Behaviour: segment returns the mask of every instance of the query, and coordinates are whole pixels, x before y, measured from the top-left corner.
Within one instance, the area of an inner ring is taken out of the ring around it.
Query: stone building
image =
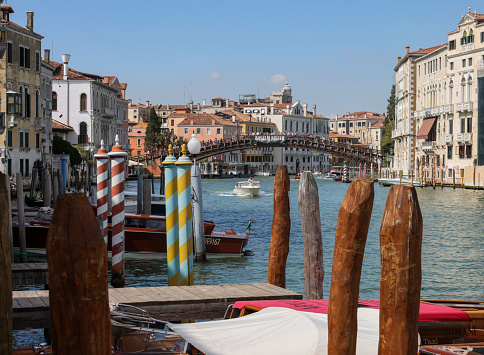
[[[12,176],[20,171],[25,185],[30,184],[31,172],[34,162],[42,160],[42,133],[46,134],[44,117],[42,113],[41,86],[42,69],[41,58],[41,42],[43,37],[34,31],[34,12],[27,12],[26,27],[14,23],[10,18],[14,12],[10,6],[0,6],[1,25],[0,34],[0,97],[1,101],[0,112],[5,113],[5,131],[0,135],[1,159],[0,170]]]

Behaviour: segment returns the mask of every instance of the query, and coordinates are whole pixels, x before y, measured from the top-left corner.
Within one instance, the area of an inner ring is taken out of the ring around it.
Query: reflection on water
[[[422,256],[422,298],[461,299],[482,300],[484,296],[481,286],[484,263],[484,192],[464,189],[416,188],[424,222]],[[266,282],[273,209],[273,177],[257,177],[261,184],[261,195],[257,198],[241,198],[233,194],[232,189],[238,179],[203,180],[202,184],[205,219],[215,221],[217,230],[232,230],[244,233],[248,220],[252,219],[252,233],[247,248],[254,252],[255,256],[212,258],[203,263],[195,263],[194,274],[195,284],[216,284]],[[318,185],[323,239],[325,276],[324,285],[324,296],[329,298],[329,292],[335,233],[339,208],[349,185],[316,178]],[[375,184],[375,197],[363,265],[360,289],[360,298],[378,298],[380,275],[379,230],[389,188]],[[290,249],[286,271],[286,288],[304,294],[304,267],[302,234],[298,204],[298,194],[299,180],[292,179],[290,184],[291,222]],[[126,260],[126,283],[128,287],[143,286],[167,286],[166,258],[158,259]],[[16,346],[30,345],[41,336],[42,331],[15,333]],[[128,181],[127,190],[136,191],[136,181]],[[159,184],[155,182],[155,191],[159,191]]]

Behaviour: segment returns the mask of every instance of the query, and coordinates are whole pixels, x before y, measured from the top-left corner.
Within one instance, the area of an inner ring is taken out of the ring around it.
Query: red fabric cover
[[[259,301],[237,301],[232,308],[241,309],[245,306],[252,306],[261,309],[269,307],[283,307],[301,311],[328,314],[328,300],[263,300]],[[443,321],[450,322],[470,322],[471,320],[468,314],[461,310],[445,306],[424,303],[420,303],[419,321],[439,322]],[[359,300],[358,305],[360,307],[365,307],[379,309],[379,299],[367,299],[365,300]]]

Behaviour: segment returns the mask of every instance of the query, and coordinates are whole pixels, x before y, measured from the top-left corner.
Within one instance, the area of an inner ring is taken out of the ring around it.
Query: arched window
[[[468,32],[464,31],[462,36],[461,39],[461,45],[465,45],[467,42],[467,33]]]
[[[82,93],[80,97],[80,111],[87,111],[87,95],[84,93]]]
[[[78,144],[87,144],[88,140],[87,131],[87,125],[85,122],[81,122],[79,128]]]
[[[24,116],[25,111],[24,108],[24,104],[25,100],[24,97],[23,88],[21,87],[20,86],[19,91],[21,98],[21,116],[25,117]]]
[[[468,36],[467,35],[467,39],[466,42],[469,43],[473,43],[474,41],[474,39],[473,30],[471,29]]]
[[[31,118],[31,96],[28,89],[29,88],[25,88],[25,117]]]
[[[57,94],[56,92],[52,92],[52,109],[53,111],[57,111]]]
[[[40,117],[40,94],[39,90],[36,90],[36,105],[35,107],[36,109],[35,113],[35,117]]]

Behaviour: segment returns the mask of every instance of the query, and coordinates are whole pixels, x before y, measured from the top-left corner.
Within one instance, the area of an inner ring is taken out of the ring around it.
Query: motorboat
[[[260,183],[261,182],[257,181],[249,180],[250,181],[237,182],[233,190],[234,194],[241,195],[252,196],[256,196],[258,195],[261,188]]]
[[[134,213],[125,213],[125,247],[126,257],[154,257],[166,253],[166,216],[136,214]],[[206,252],[209,256],[231,255],[236,256],[244,255],[244,248],[247,244],[249,239],[250,233],[237,233],[231,230],[219,231],[214,231],[215,223],[211,221],[204,221]],[[34,217],[25,223],[26,237],[26,247],[29,252],[44,254],[47,237],[52,217],[52,211],[41,211]],[[20,245],[18,235],[18,223],[13,223],[14,243],[14,247],[18,248]],[[108,216],[108,251],[111,251],[112,240],[111,231],[111,216]]]
[[[270,173],[266,171],[267,172],[261,171],[259,171],[254,174],[257,176],[270,176]]]
[[[334,180],[334,179],[337,175],[334,174],[330,172],[326,174],[321,178],[329,180]]]
[[[419,181],[415,180],[411,180],[407,178],[388,178],[390,179],[378,178],[378,183],[383,186],[400,185],[412,185],[416,187],[420,187],[421,185]]]
[[[156,215],[165,216],[166,214],[165,195],[155,194],[151,194],[151,214]],[[125,212],[132,213],[137,213],[137,193],[131,192],[125,192]]]

